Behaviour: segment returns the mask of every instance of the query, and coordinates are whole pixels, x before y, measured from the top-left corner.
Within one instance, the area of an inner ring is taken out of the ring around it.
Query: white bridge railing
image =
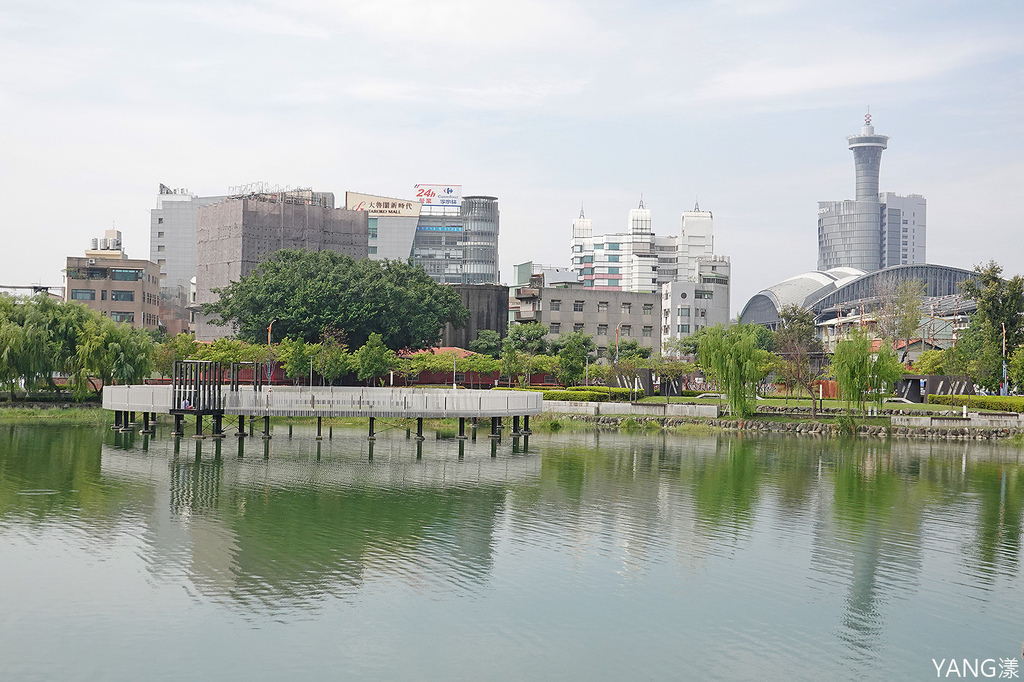
[[[540,393],[532,392],[412,388],[296,387],[273,386],[258,392],[243,387],[238,391],[222,390],[222,408],[225,414],[283,416],[428,417],[483,417],[541,414],[543,402]],[[103,389],[103,407],[110,410],[168,412],[181,406],[172,406],[171,386],[108,386]]]

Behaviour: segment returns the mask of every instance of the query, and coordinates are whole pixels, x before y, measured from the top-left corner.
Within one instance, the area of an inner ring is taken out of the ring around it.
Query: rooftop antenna
[[[695,205],[694,212],[700,212],[699,205],[699,201],[695,196]]]
[[[585,218],[584,207],[583,202],[581,202],[581,209],[579,217],[580,219],[584,219]]]
[[[868,105],[867,108],[867,112],[865,116],[865,125],[870,127],[871,123],[870,105]]]
[[[643,194],[641,191],[641,195],[639,204],[638,208],[640,209],[644,209],[645,207],[643,198]]]

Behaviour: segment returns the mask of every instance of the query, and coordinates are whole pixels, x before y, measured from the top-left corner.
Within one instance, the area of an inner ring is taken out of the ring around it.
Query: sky
[[[526,261],[568,266],[572,221],[584,206],[597,234],[626,230],[628,212],[643,197],[657,234],[677,233],[682,213],[698,203],[714,215],[715,251],[733,261],[733,313],[759,290],[816,266],[816,202],[854,197],[854,168],[845,137],[858,132],[869,105],[877,133],[891,136],[881,164],[880,190],[927,197],[927,261],[966,268],[995,259],[1007,274],[1024,273],[1024,247],[1020,240],[1024,194],[1024,6],[1019,0],[838,3],[819,0],[574,1],[557,0],[332,2],[324,0],[129,2],[113,0],[1,0],[0,10],[0,187],[2,236],[0,285],[62,285],[63,262],[114,226],[131,257],[149,256],[149,217],[160,183],[205,195],[225,194],[230,187],[259,181],[335,192],[340,206],[345,190],[412,198],[415,183],[462,183],[464,193],[498,196],[501,215],[499,252],[502,281],[512,280],[512,265]]]

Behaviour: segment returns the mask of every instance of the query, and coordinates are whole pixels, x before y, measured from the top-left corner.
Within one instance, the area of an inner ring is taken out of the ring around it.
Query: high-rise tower
[[[882,152],[887,148],[888,136],[875,134],[874,127],[871,123],[871,116],[869,112],[865,117],[865,123],[859,135],[848,136],[849,149],[853,151],[854,155],[856,175],[856,201],[878,201],[879,187],[879,171]]]
[[[868,113],[860,134],[847,137],[849,148],[854,154],[856,177],[856,192],[854,200],[819,202],[818,219],[819,271],[839,267],[850,267],[871,271],[894,265],[925,261],[925,200],[917,194],[904,197],[890,193],[879,194],[879,172],[882,153],[887,147],[888,136],[876,134]],[[911,206],[902,200],[914,198]]]

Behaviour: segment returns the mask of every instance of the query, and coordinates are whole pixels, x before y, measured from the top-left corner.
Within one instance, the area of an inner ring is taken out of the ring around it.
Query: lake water
[[[126,437],[101,428],[0,425],[0,680],[538,679],[857,680],[936,679],[935,659],[984,659],[1020,661],[1024,627],[1024,583],[1020,563],[1024,483],[1020,448],[999,444],[594,433],[534,434],[526,445],[505,439],[493,449],[483,429],[475,443],[430,437],[421,447],[382,421],[371,459],[363,431],[337,429],[319,445],[310,426],[277,426],[266,458],[262,439],[224,440],[218,456],[213,440]]]

